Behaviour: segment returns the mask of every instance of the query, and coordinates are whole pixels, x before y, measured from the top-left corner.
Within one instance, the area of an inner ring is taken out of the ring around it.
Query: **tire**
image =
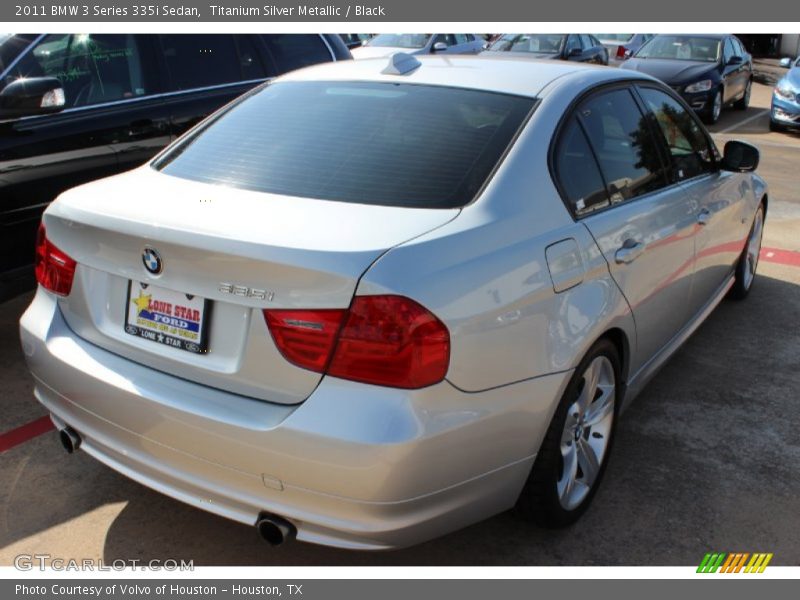
[[[752,87],[752,80],[748,80],[745,92],[742,98],[737,101],[734,105],[735,108],[739,110],[746,110],[749,105]]]
[[[575,522],[587,509],[601,482],[612,447],[619,406],[622,400],[620,360],[615,346],[608,339],[600,339],[588,352],[579,364],[560,401],[533,465],[531,472],[517,502],[516,511],[519,516],[547,528],[565,527]],[[584,394],[586,382],[597,381],[594,394]]]
[[[703,121],[707,124],[712,125],[718,122],[722,111],[722,96],[721,89],[717,89],[712,97],[711,106],[703,115]]]
[[[770,131],[777,132],[784,132],[785,128],[781,125],[777,123],[772,120],[770,120],[769,127]]]
[[[758,208],[749,232],[746,244],[737,264],[735,272],[735,281],[729,292],[729,297],[735,300],[741,300],[746,298],[752,288],[756,273],[763,235],[764,215],[764,207],[762,202]]]

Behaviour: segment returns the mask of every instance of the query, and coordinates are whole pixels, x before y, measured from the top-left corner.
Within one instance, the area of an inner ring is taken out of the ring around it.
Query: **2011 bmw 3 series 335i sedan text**
[[[618,417],[649,379],[726,295],[743,299],[753,286],[768,198],[754,146],[730,140],[721,154],[693,112],[674,92],[648,75],[600,67],[475,57],[395,56],[311,67],[276,79],[219,110],[141,168],[65,191],[44,213],[37,248],[38,291],[21,320],[22,344],[40,402],[49,410],[67,450],[81,449],[134,480],[192,505],[253,526],[274,545],[290,538],[353,549],[384,549],[413,545],[516,506],[519,515],[549,527],[571,524],[588,508],[609,460]]]

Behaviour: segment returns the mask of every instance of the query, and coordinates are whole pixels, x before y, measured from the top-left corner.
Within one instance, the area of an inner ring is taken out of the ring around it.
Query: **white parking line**
[[[763,109],[758,113],[753,115],[729,127],[716,133],[722,134],[733,131],[758,118],[767,113],[769,113],[769,109]]]

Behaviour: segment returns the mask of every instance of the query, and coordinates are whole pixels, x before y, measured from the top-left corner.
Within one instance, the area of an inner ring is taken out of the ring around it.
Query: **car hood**
[[[683,60],[630,58],[620,68],[638,71],[655,77],[668,84],[681,84],[690,82],[716,70],[716,64],[702,61],[689,61]]]
[[[423,51],[425,48],[410,48],[381,46],[364,46],[350,50],[354,59],[373,58],[387,57],[393,54],[400,52],[408,54],[417,54]]]
[[[785,82],[792,86],[796,90],[800,90],[800,67],[795,67],[788,72],[778,83],[779,84]]]

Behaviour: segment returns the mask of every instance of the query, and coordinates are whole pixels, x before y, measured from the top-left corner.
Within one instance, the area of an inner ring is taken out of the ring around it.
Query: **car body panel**
[[[674,187],[639,198],[635,201],[583,219],[583,224],[589,229],[606,259],[613,277],[630,305],[636,327],[636,353],[631,362],[631,369],[635,370],[652,357],[679,330],[687,323],[692,315],[688,309],[694,268],[695,233],[697,205],[682,189]],[[628,239],[644,246],[644,252],[631,264],[620,264],[615,259],[616,252],[625,245]]]
[[[149,166],[64,193],[44,217],[48,238],[58,247],[67,247],[79,266],[74,291],[60,306],[69,326],[83,338],[137,362],[214,387],[225,388],[239,394],[280,403],[302,402],[320,381],[320,375],[292,365],[279,354],[266,327],[260,308],[348,308],[360,275],[387,249],[448,222],[458,214],[458,209],[429,211],[284,197],[186,181],[157,172]],[[129,335],[124,331],[128,284],[131,279],[214,301],[210,333],[211,351],[200,356]],[[163,272],[152,276],[144,267],[141,256],[145,246],[157,249],[163,260]],[[238,226],[235,238],[224,234],[219,225],[230,220],[230,214],[249,214],[245,229]],[[223,283],[264,291],[267,297],[241,296],[220,291]]]
[[[262,510],[283,515],[298,525],[298,539],[351,548],[372,549],[402,547],[451,531],[513,506],[552,413],[550,398],[561,395],[571,373],[558,374],[478,394],[464,394],[446,382],[419,391],[395,390],[326,378],[305,403],[292,407],[260,402],[200,385],[134,363],[77,338],[60,315],[59,301],[42,290],[21,321],[23,351],[36,379],[36,396],[52,413],[57,424],[68,423],[82,433],[86,450],[96,458],[142,483],[195,506],[252,525]],[[474,441],[496,439],[491,451]]]
[[[737,261],[742,252],[757,204],[763,194],[757,196],[752,177],[721,171],[682,182],[681,186],[691,198],[696,210],[707,215],[706,224],[698,227],[695,238],[694,280],[689,304],[692,314],[700,310],[707,301],[730,274],[730,266]]]

